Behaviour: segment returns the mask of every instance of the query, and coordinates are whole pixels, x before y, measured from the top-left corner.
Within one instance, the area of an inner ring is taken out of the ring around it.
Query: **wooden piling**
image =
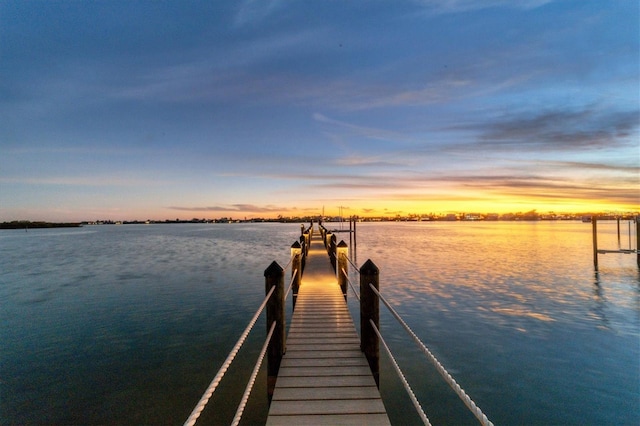
[[[332,234],[330,241],[329,251],[329,255],[332,267],[335,273],[336,270],[337,272],[336,252],[337,244],[337,238],[335,234]]]
[[[338,283],[342,291],[345,301],[347,298],[347,281],[348,259],[348,246],[342,239],[336,247],[337,253],[337,271]]]
[[[271,402],[282,358],[285,352],[286,344],[285,326],[284,277],[284,269],[275,261],[264,271],[265,281],[265,294],[268,294],[272,287],[276,287],[266,306],[267,332],[269,331],[273,322],[276,321],[276,326],[267,350],[267,387],[269,402]]]
[[[353,240],[352,249],[354,253],[354,255],[357,247],[357,240],[356,225],[357,219],[356,221],[356,216],[354,216],[353,221]]]
[[[597,219],[595,215],[593,215],[591,219],[592,225],[592,230],[593,252],[593,257],[594,267],[597,272],[598,270],[598,258],[597,237]]]
[[[637,264],[639,268],[640,266],[640,215],[639,215],[635,217],[636,233],[636,244]]]
[[[329,250],[330,245],[331,241],[332,233],[331,231],[326,231],[324,235],[325,235],[324,241],[325,249]]]
[[[360,267],[360,315],[361,337],[361,349],[366,357],[377,386],[379,387],[379,341],[377,335],[374,330],[369,321],[371,319],[379,330],[379,301],[378,297],[370,287],[370,283],[377,289],[379,289],[379,270],[375,264],[369,259]]]
[[[296,241],[291,245],[292,266],[291,270],[293,279],[292,284],[292,300],[293,310],[295,310],[295,305],[297,300],[302,274],[302,248],[300,243]]]

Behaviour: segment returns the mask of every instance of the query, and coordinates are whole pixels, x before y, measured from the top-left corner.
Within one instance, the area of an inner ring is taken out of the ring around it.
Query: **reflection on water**
[[[260,303],[264,293],[263,271],[274,259],[284,266],[288,261],[290,244],[299,237],[299,224],[196,224],[192,225],[105,226],[66,230],[1,231],[0,239],[0,424],[131,423],[176,424],[184,421]],[[407,322],[496,424],[639,424],[638,385],[640,378],[640,274],[631,255],[601,255],[598,275],[592,270],[591,225],[576,222],[496,223],[359,223],[357,260],[372,259],[380,269],[381,289]],[[476,424],[472,416],[383,309],[382,328],[433,424]],[[267,330],[260,321],[242,353],[210,403],[217,409],[203,412],[202,423],[229,424]],[[393,421],[398,424],[418,424],[410,404],[383,357],[381,391]],[[263,422],[267,411],[263,374],[259,377],[245,414],[247,424]],[[616,224],[599,223],[599,247],[617,248]],[[357,308],[350,298],[352,313]]]
[[[536,222],[500,223],[417,223],[364,224],[359,228],[358,257],[362,263],[369,257],[380,267],[381,289],[416,332],[496,423],[557,424],[601,423],[608,424],[635,424],[640,418],[638,387],[640,380],[640,280],[634,256],[610,255],[600,260],[600,273],[594,278],[590,225],[574,222]],[[384,311],[382,321],[396,351],[401,353],[417,394],[427,402],[427,413],[434,424],[473,423],[475,419],[464,417],[459,401],[441,397],[451,392],[438,386],[439,377],[433,376],[426,361],[418,363],[420,354],[404,355],[410,342],[391,318],[384,318]],[[599,243],[603,248],[617,243],[614,221],[613,231],[604,224],[599,227]],[[415,422],[414,418],[399,414],[394,418],[398,423]],[[384,397],[395,396],[396,387],[387,393],[383,387]],[[587,414],[584,405],[591,407]]]

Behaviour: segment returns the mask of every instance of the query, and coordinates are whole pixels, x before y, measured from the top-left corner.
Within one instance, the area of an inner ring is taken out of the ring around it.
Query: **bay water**
[[[9,230],[0,232],[0,424],[181,424],[188,416],[263,299],[265,293],[263,272],[274,259],[283,267],[288,263],[291,244],[300,236],[300,224],[243,223],[239,224],[187,224],[87,226],[75,229]],[[413,330],[495,424],[640,424],[640,275],[634,255],[601,254],[599,273],[594,272],[590,224],[572,221],[534,222],[420,222],[358,223],[357,249],[349,248],[355,266],[370,258],[380,269],[380,290]],[[474,418],[385,308],[381,308],[381,330],[432,424],[477,424]],[[201,417],[201,424],[228,424],[233,416],[267,331],[263,315]],[[380,390],[393,424],[420,424],[388,358],[382,354]],[[263,367],[244,414],[243,424],[263,424],[267,414],[266,377]],[[624,222],[619,242],[615,222],[599,222],[600,248],[635,248],[635,229]],[[358,318],[357,300],[349,293],[349,306],[354,318]],[[349,275],[357,285],[357,270],[351,265]],[[348,243],[349,234],[336,234]]]

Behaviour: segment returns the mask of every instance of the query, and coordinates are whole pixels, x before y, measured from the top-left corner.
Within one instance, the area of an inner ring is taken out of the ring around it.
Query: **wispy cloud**
[[[510,150],[514,149],[527,151],[540,149],[556,151],[577,151],[588,148],[604,148],[629,144],[629,138],[640,128],[639,111],[611,111],[594,108],[586,108],[581,110],[554,110],[532,115],[509,115],[481,123],[452,127],[457,130],[467,130],[479,132],[476,148],[484,150]]]
[[[314,113],[313,118],[316,122],[325,123],[344,130],[347,130],[350,134],[389,142],[410,141],[416,141],[414,138],[407,134],[397,131],[386,130],[386,129],[367,126],[363,126],[331,118],[321,113]]]
[[[264,20],[278,9],[282,5],[283,1],[281,0],[245,0],[239,3],[238,9],[233,22],[234,26],[240,27],[258,22]]]
[[[232,204],[230,205],[202,206],[170,206],[169,209],[181,211],[204,212],[241,212],[264,213],[271,213],[291,210],[291,207],[283,207],[270,205],[262,206],[251,204]]]
[[[527,10],[536,8],[552,2],[554,0],[484,0],[480,1],[476,0],[417,0],[416,2],[431,11],[438,13],[459,13],[482,9],[497,7],[501,7],[523,9]]]
[[[39,178],[35,177],[0,177],[0,183],[5,184],[13,184],[33,186],[63,186],[86,187],[128,187],[133,188],[153,186],[160,186],[168,184],[170,182],[140,178],[108,175],[102,176],[85,176],[72,177],[62,176],[43,177]]]

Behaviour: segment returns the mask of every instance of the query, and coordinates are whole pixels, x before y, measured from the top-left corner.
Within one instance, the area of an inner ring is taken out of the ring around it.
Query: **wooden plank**
[[[359,345],[359,340],[357,337],[343,336],[336,336],[332,337],[322,337],[314,338],[316,337],[299,338],[288,340],[287,345],[314,345],[318,344],[327,345],[338,345],[351,344],[356,346]]]
[[[276,388],[281,387],[313,388],[314,387],[343,387],[366,386],[375,386],[375,382],[370,374],[367,376],[329,376],[319,377],[315,376],[307,377],[278,377],[276,384]]]
[[[294,415],[317,414],[366,414],[385,413],[384,406],[380,399],[359,399],[357,400],[308,400],[301,404],[297,401],[279,401],[270,411],[270,415]]]
[[[287,352],[290,350],[301,350],[303,349],[309,351],[333,351],[350,350],[354,348],[354,344],[337,344],[332,347],[327,347],[327,345],[320,344],[306,345],[299,345],[291,344],[287,341]]]
[[[336,358],[352,358],[355,356],[363,356],[359,349],[355,350],[354,349],[341,351],[337,352],[326,351],[320,352],[316,351],[304,350],[302,347],[297,350],[289,348],[282,362],[285,362],[285,359],[303,359]]]
[[[309,426],[332,425],[359,426],[365,425],[376,426],[391,425],[386,414],[358,414],[356,415],[303,415],[289,416],[285,415],[279,416],[269,416],[266,424],[269,426]]]
[[[285,377],[297,377],[314,376],[318,377],[323,376],[355,376],[368,375],[372,374],[368,365],[364,366],[342,365],[344,366],[333,366],[329,368],[326,366],[311,366],[283,367],[281,366],[278,374],[278,378]]]
[[[309,400],[329,400],[342,399],[346,400],[353,399],[372,399],[379,398],[379,392],[375,386],[360,386],[358,387],[326,387],[304,388],[277,388],[273,396],[273,400],[296,400],[300,401]]]
[[[335,357],[325,358],[295,358],[291,358],[283,359],[281,366],[281,368],[296,367],[308,367],[315,366],[334,367],[350,365],[351,366],[364,366],[368,367],[368,364],[363,357],[357,357],[339,358]]]

